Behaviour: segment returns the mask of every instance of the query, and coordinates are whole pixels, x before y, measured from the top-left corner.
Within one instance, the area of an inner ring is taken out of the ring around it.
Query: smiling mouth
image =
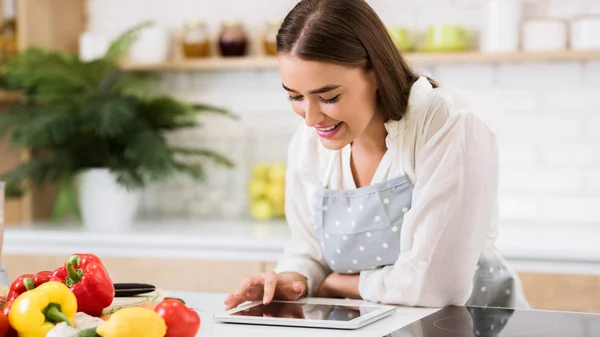
[[[318,128],[319,131],[324,132],[330,131],[334,129],[340,124],[342,123],[340,121],[339,123],[332,125],[328,127],[322,128]]]

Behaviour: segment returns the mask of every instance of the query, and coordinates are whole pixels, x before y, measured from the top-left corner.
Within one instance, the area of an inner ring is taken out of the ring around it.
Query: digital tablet
[[[330,299],[305,298],[295,301],[274,301],[264,306],[261,301],[245,303],[235,308],[213,316],[214,320],[226,323],[250,324],[320,328],[345,329],[357,329],[391,315],[396,311],[396,307],[376,304],[363,301],[354,301]]]

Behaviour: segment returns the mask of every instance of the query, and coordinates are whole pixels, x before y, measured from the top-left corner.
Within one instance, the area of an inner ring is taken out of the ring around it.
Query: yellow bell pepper
[[[65,284],[54,281],[50,281],[22,294],[14,300],[9,313],[9,320],[10,324],[18,333],[18,337],[45,337],[48,332],[57,324],[65,321],[69,326],[73,326],[73,322],[77,309],[77,301],[76,297],[70,289]]]
[[[153,310],[141,307],[127,307],[119,310],[110,316],[107,321],[96,327],[96,333],[103,337],[163,337],[166,333],[167,328],[165,320]]]

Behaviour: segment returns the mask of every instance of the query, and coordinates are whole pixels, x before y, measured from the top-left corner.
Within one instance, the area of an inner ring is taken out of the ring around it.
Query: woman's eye
[[[330,99],[327,99],[323,98],[320,100],[324,103],[328,103],[328,104],[337,102],[339,100],[340,94],[339,94],[334,97]]]
[[[289,96],[288,99],[292,101],[298,101],[302,99],[302,96]]]

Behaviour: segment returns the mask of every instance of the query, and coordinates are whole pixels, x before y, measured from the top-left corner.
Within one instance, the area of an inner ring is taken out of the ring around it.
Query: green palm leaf
[[[168,179],[176,174],[184,174],[196,179],[204,179],[205,173],[200,161],[208,161],[230,168],[235,164],[224,156],[212,150],[174,146],[167,141],[166,135],[188,128],[199,127],[198,116],[203,113],[213,113],[234,117],[225,109],[208,104],[184,102],[168,95],[156,94],[156,76],[146,73],[124,72],[118,64],[140,32],[154,23],[143,22],[126,31],[113,41],[104,57],[91,61],[81,61],[74,55],[41,48],[30,48],[5,63],[0,78],[0,87],[21,93],[24,99],[0,113],[0,138],[8,139],[13,147],[29,149],[31,153],[44,153],[44,157],[36,156],[3,174],[2,178],[7,182],[9,195],[24,193],[29,189],[51,182],[61,183],[60,199],[55,208],[58,213],[65,214],[74,200],[70,195],[74,178],[81,172],[91,168],[106,168],[117,174],[119,183],[128,188],[140,188],[150,183]]]

